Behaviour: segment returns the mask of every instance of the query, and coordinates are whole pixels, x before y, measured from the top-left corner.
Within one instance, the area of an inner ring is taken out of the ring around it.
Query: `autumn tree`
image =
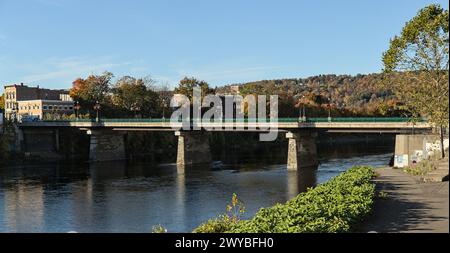
[[[0,110],[4,110],[5,108],[5,102],[4,95],[3,93],[0,97]]]
[[[74,81],[69,93],[71,97],[81,105],[82,111],[89,112],[93,113],[93,107],[96,102],[100,103],[103,112],[108,114],[111,110],[111,100],[110,95],[111,81],[113,77],[113,74],[109,72],[105,72],[100,75],[90,75],[85,79],[79,78]]]
[[[193,92],[193,88],[197,87],[201,89],[202,93],[202,97],[207,94],[208,94],[212,93],[212,89],[210,89],[209,85],[206,81],[198,80],[192,77],[190,78],[186,77],[181,80],[180,81],[178,86],[174,91],[175,94],[182,94],[189,98],[191,102],[192,100]]]
[[[383,54],[384,72],[389,73],[394,76],[401,72],[403,78],[399,81],[389,83],[398,98],[402,100],[404,104],[404,109],[410,111],[413,115],[424,117],[432,124],[440,129],[442,157],[445,155],[443,144],[443,140],[444,128],[448,126],[449,120],[449,11],[442,8],[441,6],[433,4],[421,9],[413,19],[406,23],[400,35],[393,38],[390,43],[390,48]]]
[[[154,91],[158,94],[161,104],[160,103],[162,114],[160,114],[164,117],[171,114],[173,110],[170,106],[170,102],[172,97],[173,97],[174,92],[173,90],[169,88],[169,84],[166,82],[167,83],[162,83],[158,85],[154,86],[153,92]]]
[[[126,76],[119,79],[116,83],[112,89],[113,96],[112,100],[114,104],[125,111],[125,113],[132,113],[141,115],[144,117],[148,117],[157,116],[161,104],[159,96],[153,89],[154,80],[147,78],[141,78],[137,79],[129,76]]]

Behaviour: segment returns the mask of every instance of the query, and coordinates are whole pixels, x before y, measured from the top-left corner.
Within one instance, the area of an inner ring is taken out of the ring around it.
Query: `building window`
[[[47,106],[44,105],[43,108],[45,110],[47,110]]]

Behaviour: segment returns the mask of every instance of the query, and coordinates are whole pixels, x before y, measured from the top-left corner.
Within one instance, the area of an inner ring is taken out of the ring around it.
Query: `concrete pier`
[[[99,162],[121,160],[125,160],[126,158],[125,147],[124,134],[117,132],[110,131],[104,130],[88,130],[86,134],[90,135],[90,139],[89,160],[93,162]]]
[[[208,132],[202,131],[192,131],[188,132],[182,131],[178,131],[174,133],[178,138],[177,161],[177,167],[179,168],[179,172],[182,172],[183,168],[187,165],[202,164],[207,164],[212,161],[208,136],[209,136]]]
[[[317,148],[316,141],[317,133],[308,131],[303,131],[299,132],[290,132],[286,133],[286,137],[288,140],[288,145],[287,168],[291,171],[295,171],[301,168],[318,166],[317,152]]]

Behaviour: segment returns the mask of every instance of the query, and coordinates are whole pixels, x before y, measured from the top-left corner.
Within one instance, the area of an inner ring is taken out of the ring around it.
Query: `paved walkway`
[[[401,170],[397,169],[386,168],[375,170],[379,176],[375,179],[377,186],[377,192],[381,191],[387,193],[387,197],[383,198],[377,198],[375,203],[374,212],[365,223],[361,232],[366,232],[375,231],[380,233],[393,232],[401,233],[418,232],[449,233],[449,182],[427,183],[423,183],[419,182],[419,178],[408,175]]]

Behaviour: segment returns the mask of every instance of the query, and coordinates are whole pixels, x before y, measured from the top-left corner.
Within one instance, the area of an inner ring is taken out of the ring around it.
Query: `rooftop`
[[[18,103],[29,102],[39,102],[37,101],[56,103],[74,103],[74,101],[66,100],[53,100],[39,99],[35,99],[33,100],[23,100],[17,101]]]
[[[63,91],[67,92],[69,90],[65,89],[51,89],[41,88],[39,85],[34,87],[26,85],[27,84],[21,83],[19,84],[13,84],[5,85],[4,88],[7,89],[5,88],[16,87],[22,87],[34,89],[48,90]]]

